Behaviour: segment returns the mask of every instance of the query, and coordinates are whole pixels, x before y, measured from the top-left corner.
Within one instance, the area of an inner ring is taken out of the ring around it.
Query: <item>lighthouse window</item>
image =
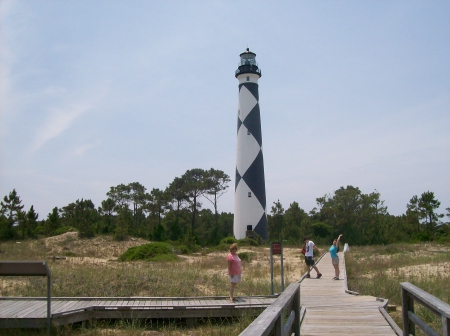
[[[238,110],[238,115],[240,115],[240,110]]]
[[[249,75],[248,77],[247,75],[247,81],[251,80],[250,79]]]
[[[251,192],[248,192],[248,197],[251,197]]]
[[[248,130],[247,129],[247,134],[250,135],[252,133]]]

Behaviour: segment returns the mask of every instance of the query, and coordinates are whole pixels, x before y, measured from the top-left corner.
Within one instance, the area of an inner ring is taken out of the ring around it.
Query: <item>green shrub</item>
[[[173,251],[172,246],[166,243],[158,242],[150,243],[130,248],[117,259],[120,261],[132,261],[136,260],[153,261],[169,261],[165,259],[177,260],[177,258]],[[163,255],[174,256],[172,257],[160,257]]]
[[[228,244],[228,249],[230,244],[237,243],[238,241],[233,237],[226,237],[221,240],[219,245],[222,244]]]
[[[179,245],[178,247],[177,245],[175,249],[176,253],[181,254],[189,254],[192,252],[184,245]]]
[[[212,250],[223,251],[229,251],[230,247],[231,244],[221,243],[219,245],[211,249],[214,249]]]
[[[240,252],[242,253],[238,253],[238,257],[243,261],[251,262],[251,258],[250,253],[246,252]]]
[[[186,254],[188,254],[194,252],[198,252],[202,250],[201,246],[188,241],[189,245],[189,246],[185,244],[185,242],[179,240],[173,241],[175,240],[166,240],[164,242],[173,246],[177,251],[177,253]],[[186,251],[184,250],[187,249],[187,252],[179,252],[182,250]]]
[[[62,226],[64,227],[57,228],[54,233],[55,237],[57,235],[60,235],[68,232],[77,231],[75,228],[68,226]]]
[[[440,237],[437,240],[436,239],[437,243],[446,245],[449,244],[450,244],[450,237]]]
[[[42,225],[38,225],[35,230],[35,234],[39,235],[43,235],[44,233],[44,229]]]
[[[203,248],[199,245],[195,244],[196,245],[191,245],[190,248],[191,251],[195,253],[201,251],[202,249]]]
[[[254,239],[250,238],[243,238],[245,239],[240,239],[238,242],[239,246],[260,246],[259,242]]]
[[[416,239],[420,242],[426,242],[430,241],[431,237],[429,233],[427,232],[421,232],[417,234]]]
[[[184,245],[181,241],[177,240],[165,240],[164,243],[166,243],[175,247],[182,245]]]

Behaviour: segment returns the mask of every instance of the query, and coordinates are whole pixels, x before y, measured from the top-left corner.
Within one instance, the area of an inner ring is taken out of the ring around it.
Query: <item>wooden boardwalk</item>
[[[334,268],[331,263],[330,253],[325,254],[317,265],[319,271],[323,274],[320,279],[316,279],[316,273],[313,269],[311,272],[311,278],[305,278],[301,283],[301,303],[302,309],[306,307],[306,312],[301,325],[301,335],[381,335],[385,336],[390,335],[397,335],[380,311],[379,307],[388,302],[369,296],[353,295],[346,293],[347,287],[346,273],[344,267],[343,258],[345,257],[339,252],[340,260],[340,280],[332,280],[334,276]]]
[[[163,318],[185,319],[189,325],[194,325],[197,318],[242,316],[244,312],[257,315],[277,300],[277,295],[241,297],[234,303],[230,303],[227,297],[202,297],[180,298],[154,297],[106,298],[102,297],[92,298],[51,298],[51,313],[52,324],[56,326],[99,319],[119,319],[140,318],[144,319]],[[326,253],[317,265],[323,276],[319,279],[315,278],[316,274],[314,269],[311,273],[312,278],[300,280],[300,299],[301,309],[305,312],[300,331],[301,335],[399,335],[398,326],[391,327],[392,319],[380,308],[386,305],[388,301],[371,296],[352,295],[348,293],[346,275],[342,253],[340,253],[341,265],[340,263],[341,280],[333,280],[334,272],[329,253]],[[0,328],[42,328],[46,326],[47,303],[46,298],[0,298]]]
[[[52,298],[52,323],[56,326],[96,319],[153,318],[186,318],[191,323],[195,323],[195,318],[208,317],[226,317],[241,316],[244,311],[253,313],[257,315],[276,300],[276,296],[253,296],[251,297],[238,297],[235,303],[230,303],[226,297],[157,298]],[[0,298],[0,328],[37,328],[46,326],[46,309],[47,301],[43,298]]]

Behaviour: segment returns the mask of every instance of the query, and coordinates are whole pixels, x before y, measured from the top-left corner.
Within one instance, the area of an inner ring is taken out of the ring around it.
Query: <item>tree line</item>
[[[302,235],[314,237],[314,242],[328,244],[342,232],[347,243],[360,245],[387,244],[397,242],[426,241],[435,240],[446,242],[450,242],[450,208],[446,208],[447,221],[443,221],[444,215],[436,213],[441,203],[435,198],[434,193],[429,191],[422,193],[420,197],[414,195],[406,206],[406,213],[400,216],[394,216],[389,214],[379,192],[375,191],[369,194],[363,194],[357,187],[347,186],[346,188],[342,187],[335,191],[333,195],[329,194],[316,198],[317,207],[313,208],[308,214],[300,208],[298,202],[293,202],[286,211],[279,201],[273,203],[269,219],[269,240],[274,241],[280,240],[292,243],[298,242]]]
[[[186,171],[181,177],[176,177],[164,191],[154,187],[150,192],[141,184],[136,182],[114,186],[106,193],[107,197],[97,209],[90,199],[79,199],[61,208],[55,207],[46,219],[38,220],[38,216],[33,206],[27,211],[23,210],[24,206],[15,189],[5,196],[0,204],[0,240],[35,238],[41,235],[50,236],[63,233],[74,229],[78,231],[80,237],[92,237],[99,234],[111,234],[118,240],[123,240],[129,236],[140,237],[158,241],[186,239],[189,246],[193,243],[202,245],[218,243],[222,238],[233,234],[233,215],[229,213],[218,213],[218,199],[228,190],[229,176],[220,170],[213,169],[205,170],[197,168]],[[211,203],[215,212],[201,207],[205,201]]]
[[[113,235],[116,240],[123,240],[130,236],[144,238],[156,241],[179,241],[188,247],[193,245],[210,246],[218,244],[222,238],[233,236],[233,213],[218,212],[218,203],[220,198],[229,188],[230,177],[222,171],[214,169],[205,170],[197,168],[186,171],[182,176],[176,178],[163,190],[153,188],[149,193],[144,186],[137,182],[110,187],[105,199],[97,208],[90,199],[79,199],[60,208],[55,207],[46,219],[39,220],[33,205],[26,212],[18,194],[14,188],[0,203],[0,240],[25,239],[56,235],[72,230],[78,231],[80,237],[91,237],[102,234]],[[284,241],[290,244],[299,244],[304,236],[313,236],[316,243],[328,243],[338,234],[343,233],[346,241],[352,244],[386,244],[403,241],[424,240],[450,240],[450,223],[443,221],[444,215],[435,213],[441,204],[429,190],[420,196],[413,196],[406,207],[406,214],[399,216],[390,215],[378,192],[363,194],[357,187],[347,186],[316,199],[317,206],[308,213],[294,201],[286,211],[280,201],[274,202],[268,217],[268,225],[269,241]],[[210,202],[213,210],[203,208],[203,202]],[[447,221],[450,217],[450,208],[447,208]]]

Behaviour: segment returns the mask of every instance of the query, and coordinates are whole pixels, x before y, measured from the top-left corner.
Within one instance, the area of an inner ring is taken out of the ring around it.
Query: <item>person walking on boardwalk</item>
[[[306,278],[310,278],[310,267],[313,267],[317,274],[316,278],[320,278],[322,275],[319,270],[315,265],[313,251],[315,248],[319,253],[320,256],[320,251],[314,243],[313,241],[309,240],[309,238],[308,237],[304,237],[303,241],[304,241],[306,247],[305,260],[307,269],[307,273]]]
[[[234,291],[236,286],[241,280],[242,275],[241,260],[237,254],[237,244],[231,244],[229,251],[231,252],[227,255],[228,271],[228,275],[230,282],[230,302],[235,302],[234,295]]]
[[[340,238],[342,237],[342,234],[340,234],[337,239],[334,240],[332,245],[329,250],[331,259],[332,260],[332,264],[335,270],[335,277],[332,279],[335,280],[339,280],[339,273],[340,275],[339,266],[339,259],[338,254]]]

